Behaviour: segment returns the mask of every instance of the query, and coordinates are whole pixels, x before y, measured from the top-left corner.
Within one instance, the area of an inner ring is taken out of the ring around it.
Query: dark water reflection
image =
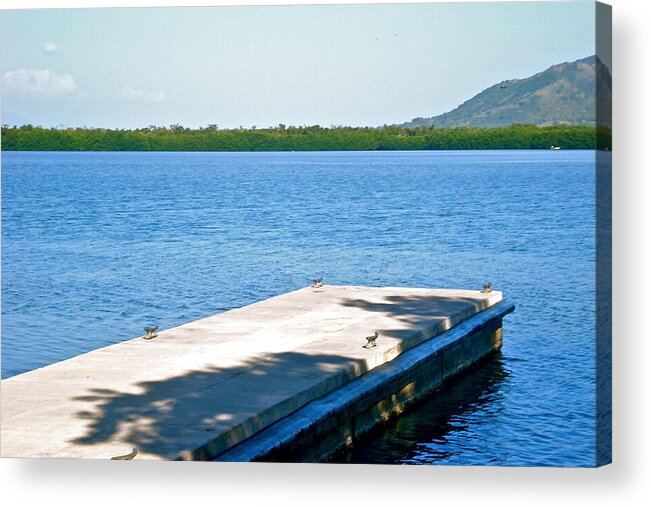
[[[426,464],[443,461],[449,464],[508,464],[508,454],[496,455],[493,447],[489,446],[487,451],[481,439],[467,440],[468,426],[479,424],[488,432],[494,432],[494,424],[503,408],[505,392],[504,382],[508,382],[510,374],[500,353],[490,358],[471,371],[449,381],[439,390],[406,412],[364,437],[357,445],[331,460],[336,463]]]

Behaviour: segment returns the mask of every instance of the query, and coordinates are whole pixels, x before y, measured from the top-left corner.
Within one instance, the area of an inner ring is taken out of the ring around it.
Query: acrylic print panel
[[[400,464],[592,467],[610,463],[611,114],[610,6],[586,2],[499,2],[411,4],[22,10],[2,11],[2,457],[140,460],[268,461]]]

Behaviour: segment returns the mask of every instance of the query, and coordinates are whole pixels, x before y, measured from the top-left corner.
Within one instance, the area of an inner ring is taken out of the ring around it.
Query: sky
[[[560,62],[577,60],[595,53],[594,2],[486,2],[470,3],[123,8],[5,10],[1,12],[2,62],[2,123],[12,125],[30,124],[51,127],[141,128],[146,126],[179,124],[193,128],[215,124],[222,128],[286,125],[332,125],[373,126],[404,122],[419,116],[433,116],[451,110],[484,89],[503,80],[527,77]]]

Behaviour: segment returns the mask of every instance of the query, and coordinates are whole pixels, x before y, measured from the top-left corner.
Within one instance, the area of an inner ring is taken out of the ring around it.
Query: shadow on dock
[[[95,403],[95,410],[78,412],[76,416],[89,422],[87,434],[70,443],[89,445],[118,438],[137,447],[141,453],[156,455],[166,459],[175,459],[180,452],[194,449],[180,447],[180,442],[199,445],[209,440],[211,432],[216,435],[233,426],[235,418],[244,418],[237,432],[254,432],[269,424],[264,421],[267,417],[280,418],[264,412],[258,414],[255,408],[266,404],[282,411],[282,402],[296,392],[297,383],[308,388],[314,377],[315,368],[319,371],[331,372],[345,364],[357,371],[364,367],[363,362],[336,355],[316,355],[288,352],[263,356],[232,368],[208,368],[161,380],[141,382],[129,387],[137,393],[98,388],[74,400]],[[250,378],[249,389],[234,392],[227,385],[228,379],[245,375]],[[264,377],[273,377],[273,382],[278,384],[272,393],[267,389],[255,389],[265,385]]]
[[[457,296],[387,296],[382,303],[365,299],[344,298],[340,303],[344,306],[354,307],[373,312],[380,313],[410,325],[414,328],[421,326],[425,322],[441,320],[470,308],[476,313],[488,308],[489,304],[486,299],[480,300],[476,298]],[[399,337],[404,331],[389,330],[384,330],[385,335]]]
[[[140,453],[167,459],[177,459],[183,455],[196,459],[208,459],[212,456],[205,450],[195,454],[195,450],[216,439],[221,439],[219,445],[225,448],[242,440],[287,415],[301,406],[367,371],[367,359],[355,359],[343,355],[315,353],[283,352],[249,356],[232,367],[207,367],[167,378],[133,383],[123,391],[101,388],[90,389],[86,395],[75,397],[74,401],[92,404],[92,408],[77,412],[75,416],[87,422],[86,434],[68,442],[77,445],[91,445],[102,442],[118,442],[137,447]],[[427,323],[431,325],[455,313],[470,310],[480,311],[488,307],[487,301],[469,297],[421,296],[389,296],[382,302],[359,299],[344,298],[339,301],[342,306],[356,307],[397,319],[408,326],[381,330],[382,335],[402,339]],[[269,407],[260,413],[259,407]]]

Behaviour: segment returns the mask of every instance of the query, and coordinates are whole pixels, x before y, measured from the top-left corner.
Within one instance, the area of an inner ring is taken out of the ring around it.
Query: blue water
[[[2,373],[4,378],[141,334],[144,324],[157,323],[166,328],[302,287],[323,274],[326,283],[341,284],[476,288],[489,281],[516,302],[517,311],[506,319],[502,353],[364,441],[340,460],[351,462],[587,466],[594,464],[595,362],[595,251],[594,152],[584,151],[475,151],[471,152],[213,153],[64,153],[12,152],[2,153]]]

